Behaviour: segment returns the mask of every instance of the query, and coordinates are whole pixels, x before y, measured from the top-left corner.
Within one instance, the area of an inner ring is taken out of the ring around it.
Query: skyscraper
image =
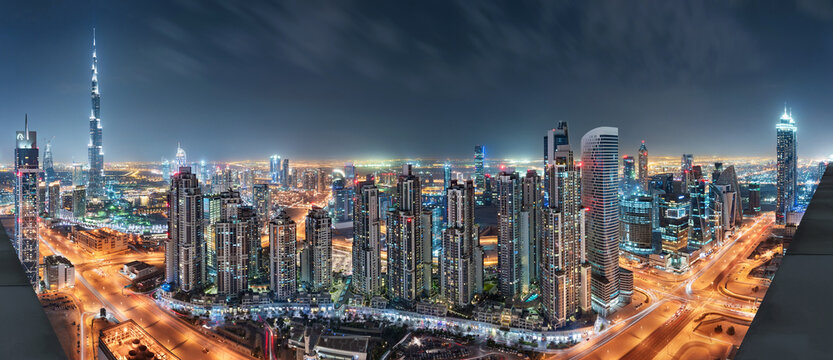
[[[630,155],[624,155],[622,159],[623,164],[622,167],[623,170],[622,175],[622,190],[624,194],[628,194],[634,192],[638,181],[636,172],[635,159]]]
[[[290,175],[290,167],[289,158],[284,158],[282,168],[280,169],[281,173],[280,182],[281,180],[281,186],[285,188],[294,187],[291,180]]]
[[[776,149],[777,174],[776,187],[777,194],[776,203],[776,224],[781,225],[786,225],[786,215],[792,208],[795,204],[796,200],[797,172],[797,141],[796,136],[797,128],[794,120],[785,108],[784,112],[776,126],[776,136],[777,140]]]
[[[653,228],[652,224],[653,220],[653,204],[652,197],[647,195],[634,195],[623,196],[621,203],[621,245],[622,249],[631,253],[642,255],[647,255],[653,252],[652,239]]]
[[[393,196],[393,206],[386,219],[388,260],[388,278],[387,289],[391,298],[412,301],[423,295],[425,274],[424,251],[424,246],[431,246],[423,243],[422,230],[429,230],[421,228],[422,212],[422,196],[421,183],[419,177],[415,175],[410,164],[405,164],[402,173],[398,178],[396,190]]]
[[[542,247],[541,242],[542,213],[544,201],[543,200],[543,191],[541,178],[535,170],[528,170],[525,177],[522,179],[521,228],[521,241],[523,264],[524,281],[523,285],[527,287],[532,283],[538,283],[540,256]]]
[[[44,153],[43,161],[44,181],[47,185],[48,184],[57,179],[53,163],[53,155],[51,145],[51,140],[47,142],[47,144]]]
[[[61,181],[57,180],[50,183],[48,189],[48,216],[54,219],[58,217],[60,210],[62,206],[61,201],[61,193],[60,182]]]
[[[302,281],[306,282],[308,287],[312,291],[326,291],[332,284],[332,221],[325,210],[318,207],[313,207],[308,213],[305,222],[305,232],[306,236],[303,256],[306,256],[306,261],[302,260],[302,264],[308,264],[307,268],[302,270]]]
[[[560,122],[557,129],[551,130],[545,139],[555,139],[555,141],[545,141],[545,148],[555,150],[545,154],[546,160],[545,172],[548,184],[547,188],[549,204],[542,209],[541,239],[541,256],[539,265],[540,279],[540,288],[544,313],[553,328],[562,326],[571,315],[588,310],[590,306],[589,266],[586,262],[585,237],[585,212],[582,208],[580,194],[580,171],[574,166],[572,151],[569,144],[566,122]]]
[[[519,179],[517,173],[510,173],[502,172],[497,176],[498,182],[498,266],[499,290],[508,300],[521,293],[522,263],[520,256],[521,245],[520,240],[520,222],[521,192]]]
[[[280,184],[281,166],[281,158],[277,155],[271,155],[270,158],[270,176],[272,184]]]
[[[104,184],[103,180],[104,172],[104,166],[102,140],[102,129],[100,115],[100,95],[98,83],[98,70],[95,39],[95,32],[93,32],[92,66],[91,71],[92,75],[91,86],[91,114],[89,120],[90,124],[90,137],[88,145],[89,168],[88,173],[89,180],[87,185],[90,195],[97,197],[104,195]]]
[[[258,273],[259,263],[260,238],[258,229],[257,216],[253,208],[241,205],[240,194],[236,191],[229,191],[221,196],[222,206],[220,220],[215,223],[215,241],[217,265],[217,293],[224,295],[233,295],[248,289],[249,280]]]
[[[485,146],[481,145],[476,145],[474,149],[474,168],[475,166],[474,182],[477,193],[481,194],[477,200],[477,204],[483,204],[483,200],[481,198],[486,195],[482,193],[485,191],[486,185],[484,162],[485,158]]]
[[[191,173],[191,167],[182,167],[171,179],[171,185],[168,197],[168,236],[165,249],[166,281],[176,285],[182,290],[188,292],[202,287],[205,279],[205,265],[204,261],[205,245],[203,227],[203,198],[196,175]]]
[[[756,215],[761,211],[760,186],[760,184],[756,182],[751,182],[748,184],[749,196],[749,208],[750,212]]]
[[[82,185],[74,187],[72,191],[72,211],[74,219],[81,219],[86,216],[87,208],[87,200],[86,187]]]
[[[259,184],[254,184],[252,194],[252,202],[259,219],[260,224],[265,224],[271,217],[271,198],[269,185],[264,183]]]
[[[637,177],[643,191],[648,191],[649,186],[648,163],[648,151],[644,139],[639,147],[638,154],[638,160]]]
[[[352,280],[353,292],[367,296],[379,295],[381,288],[381,260],[379,196],[379,191],[375,184],[374,179],[371,175],[367,175],[366,180],[355,182],[353,229],[354,237],[352,247]]]
[[[16,131],[16,145],[14,154],[15,160],[15,231],[14,246],[20,261],[31,284],[37,289],[39,282],[39,264],[38,189],[38,179],[40,174],[39,159],[39,150],[37,146],[37,135],[35,131],[28,131],[28,116],[25,116],[24,131]]]
[[[270,288],[276,295],[277,301],[285,301],[291,298],[297,290],[296,281],[296,240],[297,232],[296,223],[287,215],[285,211],[282,211],[269,222],[269,249],[270,259],[269,263],[270,273]]]
[[[451,185],[451,181],[452,175],[451,166],[448,162],[443,165],[443,199],[442,210],[443,222],[447,223],[448,219],[447,218],[447,211],[446,207],[448,202],[447,193],[448,189]]]
[[[175,161],[174,163],[175,169],[179,169],[183,167],[188,166],[187,160],[187,156],[186,151],[182,148],[180,143],[178,143],[176,152],[175,157]],[[196,175],[197,173],[196,171],[192,172]]]
[[[688,188],[692,184],[694,179],[693,172],[693,154],[683,154],[681,158],[681,166],[680,170],[681,176],[681,185],[682,189],[681,193],[685,193]]]
[[[440,262],[440,283],[442,296],[450,303],[460,306],[465,306],[469,304],[475,294],[482,292],[483,262],[483,251],[479,244],[479,228],[474,222],[475,192],[473,180],[469,180],[464,183],[459,183],[454,179],[447,190],[447,228],[443,231],[442,248]]]
[[[619,266],[618,261],[619,237],[618,170],[618,129],[611,127],[599,127],[588,132],[582,138],[581,198],[583,207],[588,209],[586,222],[588,259],[592,267],[592,306],[596,312],[603,316],[607,316],[619,301]]]

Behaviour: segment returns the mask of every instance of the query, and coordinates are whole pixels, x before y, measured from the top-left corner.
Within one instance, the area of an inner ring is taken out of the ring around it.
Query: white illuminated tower
[[[203,211],[203,198],[196,175],[191,172],[191,167],[182,167],[176,175],[172,176],[170,190],[168,196],[169,209],[168,216],[168,224],[169,234],[165,248],[166,281],[175,285],[184,291],[190,291],[201,288],[205,280],[205,251]]]
[[[38,186],[38,180],[40,173],[38,160],[39,156],[36,132],[28,130],[28,116],[26,116],[24,130],[16,132],[15,163],[15,184],[14,188],[15,202],[15,237],[13,243],[19,259],[31,284],[37,289],[39,282],[39,248],[38,205],[39,201]]]
[[[777,176],[776,189],[777,193],[776,206],[776,224],[781,225],[786,224],[786,215],[795,204],[796,196],[797,172],[797,153],[796,149],[797,143],[796,135],[797,129],[795,122],[791,115],[785,107],[784,113],[781,117],[779,122],[776,126],[777,136],[776,152],[777,170]]]
[[[620,239],[619,226],[618,175],[619,146],[618,128],[608,127],[599,127],[588,132],[582,138],[581,198],[583,207],[587,209],[586,227],[588,259],[592,267],[592,275],[591,288],[593,309],[602,316],[608,316],[619,301],[620,286],[619,281],[619,265],[618,252]]]
[[[187,166],[187,156],[185,150],[182,148],[180,143],[177,144],[177,149],[175,157],[175,167],[174,172],[178,171],[182,167]]]
[[[95,30],[93,36],[92,66],[91,70],[92,74],[91,87],[91,114],[89,119],[90,123],[90,139],[88,145],[88,156],[89,160],[88,181],[87,187],[91,195],[95,197],[104,195],[104,183],[103,179],[104,173],[104,166],[102,140],[102,129],[100,115],[100,95],[98,81],[98,70],[95,39]]]
[[[269,225],[270,283],[270,288],[276,295],[277,300],[281,301],[285,301],[291,298],[295,293],[297,289],[296,282],[296,238],[297,234],[296,223],[287,215],[285,211],[281,211],[277,216],[270,221]]]

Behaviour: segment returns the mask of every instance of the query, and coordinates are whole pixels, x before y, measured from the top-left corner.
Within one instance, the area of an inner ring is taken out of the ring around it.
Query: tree
[[[721,333],[723,330],[722,325],[717,325],[714,330],[715,330],[716,333]]]
[[[727,330],[727,334],[730,335],[734,335],[735,333],[735,328],[732,326],[730,326]]]

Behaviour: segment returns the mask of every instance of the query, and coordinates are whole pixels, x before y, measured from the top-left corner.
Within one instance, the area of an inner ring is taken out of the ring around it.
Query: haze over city
[[[601,125],[619,127],[624,149],[635,148],[645,139],[655,154],[690,153],[727,156],[774,156],[774,147],[758,139],[774,137],[773,122],[786,102],[802,130],[801,156],[819,158],[833,153],[824,135],[833,131],[831,92],[833,6],[827,1],[694,3],[650,1],[633,3],[543,2],[503,3],[455,2],[385,3],[337,2],[233,3],[218,1],[153,2],[138,8],[124,2],[4,2],[0,7],[2,61],[0,81],[9,85],[0,90],[0,122],[17,126],[27,112],[44,139],[54,137],[55,160],[59,162],[82,161],[86,155],[83,126],[88,113],[84,103],[92,27],[98,31],[102,99],[107,105],[102,112],[102,124],[107,131],[107,161],[152,161],[171,156],[178,141],[194,156],[206,160],[257,159],[272,153],[303,159],[399,158],[406,157],[467,158],[474,143],[486,144],[492,157],[535,158],[541,150],[540,132],[560,121],[570,121],[577,134]],[[10,154],[2,153],[0,159],[8,163]]]

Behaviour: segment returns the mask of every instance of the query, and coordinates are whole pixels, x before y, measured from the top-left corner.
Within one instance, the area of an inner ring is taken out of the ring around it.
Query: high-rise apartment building
[[[795,204],[796,200],[797,172],[797,140],[796,135],[797,129],[795,122],[790,113],[785,108],[784,112],[776,126],[776,163],[777,169],[776,190],[777,194],[776,199],[776,224],[781,225],[786,225],[786,215],[792,208]]]
[[[521,293],[522,277],[522,271],[520,232],[521,187],[517,173],[510,173],[502,172],[497,176],[498,184],[498,265],[499,291],[508,300]]]
[[[521,235],[522,263],[523,270],[522,281],[522,287],[525,287],[524,292],[528,292],[530,284],[538,283],[539,273],[539,267],[542,245],[541,243],[542,213],[544,203],[543,194],[543,185],[542,180],[535,170],[528,170],[525,177],[522,180],[522,192],[521,211],[520,215],[522,224],[520,231]]]
[[[280,179],[282,187],[286,188],[295,187],[292,183],[290,167],[290,163],[288,158],[283,158],[283,164],[280,170],[281,174]]]
[[[353,226],[354,238],[352,246],[352,285],[354,293],[369,296],[378,295],[381,290],[381,258],[380,227],[379,190],[376,186],[373,177],[368,175],[364,181],[356,181],[355,185]]]
[[[43,158],[43,164],[42,166],[44,174],[44,183],[49,184],[57,178],[54,168],[52,147],[51,146],[51,140],[47,142],[47,143]]]
[[[95,33],[93,33],[92,64],[91,73],[92,73],[91,88],[91,114],[89,120],[89,136],[88,150],[89,166],[88,175],[89,179],[87,185],[91,196],[98,197],[104,195],[104,169],[102,133],[102,128],[100,114],[100,95],[98,83],[98,68],[96,52]]]
[[[39,158],[39,150],[37,144],[37,132],[28,130],[28,116],[25,116],[24,131],[16,131],[16,145],[14,154],[15,162],[15,181],[14,185],[15,207],[15,231],[14,246],[20,261],[31,284],[37,289],[39,282],[39,261],[38,190],[38,179],[40,175]]]
[[[608,316],[619,301],[619,261],[618,256],[619,242],[618,165],[619,153],[618,148],[619,142],[618,129],[611,127],[599,127],[588,132],[582,138],[581,198],[583,207],[587,209],[586,231],[588,260],[592,267],[592,308],[602,316]]]
[[[352,221],[353,215],[353,196],[354,188],[349,186],[345,178],[335,178],[332,183],[332,197],[331,216],[336,223],[347,222]]]
[[[305,282],[308,288],[313,291],[327,290],[332,284],[332,221],[326,211],[317,207],[313,207],[308,213],[305,222],[305,230],[306,238],[304,242],[304,246],[301,263],[307,266],[302,269],[302,282]]]
[[[233,295],[248,289],[249,282],[258,275],[260,260],[260,236],[258,218],[253,208],[241,205],[240,194],[236,191],[230,191],[226,194],[222,195],[220,220],[214,224],[217,271],[217,293],[224,295]]]
[[[285,211],[281,211],[278,215],[273,218],[269,223],[269,249],[270,289],[275,293],[277,301],[285,301],[293,297],[297,291],[296,278],[296,242],[297,232],[296,223],[287,215]]]
[[[72,211],[74,219],[81,219],[86,216],[87,208],[87,194],[86,187],[82,185],[74,187],[72,191]]]
[[[272,155],[270,158],[270,178],[272,184],[280,184],[281,166],[281,161],[280,156],[276,155]]]
[[[387,288],[390,297],[410,302],[425,294],[424,278],[426,270],[430,272],[430,268],[426,269],[424,258],[424,247],[431,244],[424,244],[422,231],[431,229],[424,229],[421,225],[423,209],[422,204],[422,194],[420,178],[416,176],[410,164],[405,164],[398,180],[392,201],[393,205],[386,218],[388,261],[388,279]]]
[[[485,161],[485,146],[481,145],[476,145],[474,149],[474,166],[475,170],[474,177],[474,183],[479,197],[477,200],[477,204],[483,204],[484,190],[485,192],[486,185],[484,161]]]
[[[165,249],[166,281],[177,286],[182,290],[186,292],[201,288],[204,284],[205,278],[205,246],[203,226],[203,198],[196,175],[191,172],[191,167],[182,167],[171,179],[171,184],[168,196],[168,236]]]
[[[264,183],[259,184],[254,184],[253,188],[252,197],[253,201],[252,202],[261,224],[265,224],[271,217],[271,195],[269,185]]]
[[[53,218],[57,218],[59,215],[62,207],[61,200],[61,193],[60,182],[61,181],[57,180],[50,183],[48,189],[48,199],[47,210],[49,217]]]
[[[461,306],[465,306],[471,303],[472,297],[482,291],[483,273],[483,250],[479,243],[479,227],[474,223],[475,191],[473,180],[469,180],[462,183],[453,180],[447,190],[447,228],[443,231],[442,250],[439,265],[441,294],[449,303]]]

